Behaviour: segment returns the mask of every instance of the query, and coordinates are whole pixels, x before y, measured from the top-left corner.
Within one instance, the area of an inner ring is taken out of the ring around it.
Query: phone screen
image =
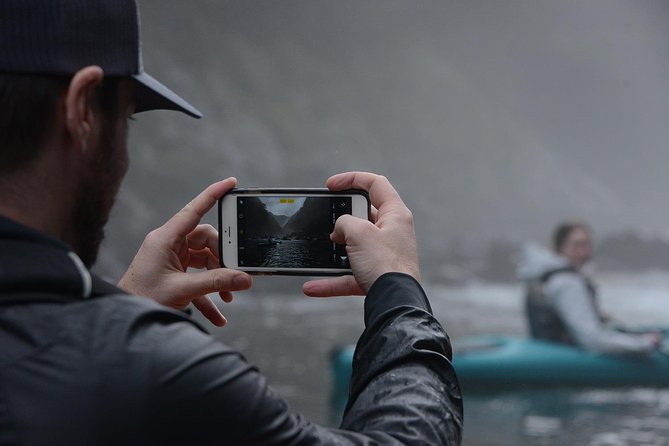
[[[352,200],[350,196],[297,196],[264,195],[260,196],[237,196],[237,237],[238,263],[239,267],[296,268],[350,268],[345,246],[333,243],[330,238],[336,219],[343,214],[352,214]]]

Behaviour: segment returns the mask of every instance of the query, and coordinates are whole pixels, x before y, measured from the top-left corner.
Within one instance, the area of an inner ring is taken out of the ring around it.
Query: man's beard
[[[119,151],[115,149],[116,141],[112,123],[107,121],[101,133],[100,143],[95,155],[90,164],[88,174],[82,178],[76,191],[73,218],[72,222],[75,236],[75,242],[73,247],[86,267],[90,268],[96,261],[100,245],[104,237],[104,228],[109,218],[121,181],[125,174],[125,164],[119,157]]]

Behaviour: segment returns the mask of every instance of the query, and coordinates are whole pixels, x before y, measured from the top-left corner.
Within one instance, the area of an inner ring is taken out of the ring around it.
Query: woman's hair
[[[561,223],[554,231],[552,239],[554,251],[558,253],[560,252],[565,242],[569,236],[574,230],[579,229],[585,230],[587,233],[591,232],[590,226],[583,222],[577,221],[570,221]]]

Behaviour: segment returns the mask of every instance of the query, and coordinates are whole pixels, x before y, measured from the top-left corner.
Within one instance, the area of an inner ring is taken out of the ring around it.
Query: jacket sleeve
[[[584,280],[576,274],[570,273],[555,274],[546,284],[545,289],[547,294],[575,341],[586,349],[599,353],[637,355],[647,354],[655,349],[652,341],[648,336],[623,333],[612,329],[600,321]]]
[[[420,285],[411,276],[395,273],[384,275],[374,284],[365,301],[365,329],[356,346],[349,400],[341,428],[364,432],[376,438],[379,444],[438,445],[459,444],[461,440],[462,420],[462,399],[456,376],[450,361],[452,354],[448,337],[431,313],[429,302]]]
[[[290,410],[284,400],[269,387],[264,377],[239,354],[188,324],[166,324],[144,337],[143,346],[136,348],[138,354],[148,354],[152,357],[150,366],[151,388],[148,395],[152,421],[150,429],[156,440],[184,444],[268,445],[442,445],[461,444],[462,402],[458,385],[450,360],[449,340],[438,322],[432,317],[427,299],[419,284],[407,275],[391,273],[383,276],[372,287],[365,301],[365,330],[358,343],[354,359],[350,400],[340,429],[317,426]]]

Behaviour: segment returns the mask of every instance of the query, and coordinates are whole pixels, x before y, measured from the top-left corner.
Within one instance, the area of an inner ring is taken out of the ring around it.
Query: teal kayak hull
[[[503,389],[534,386],[595,387],[647,386],[662,386],[669,385],[669,356],[659,352],[640,357],[605,355],[594,353],[572,346],[526,338],[499,336],[483,336],[463,339],[459,342],[454,342],[454,351],[453,364],[461,384],[472,390],[494,388]]]
[[[519,337],[490,335],[470,337],[453,341],[453,364],[464,393],[518,390],[535,387],[602,387],[657,387],[669,385],[669,355],[659,352],[639,357],[604,355],[590,352],[572,346]],[[340,414],[345,406],[348,394],[354,346],[350,345],[339,349],[333,354],[331,366],[333,379],[332,402],[333,413]]]

